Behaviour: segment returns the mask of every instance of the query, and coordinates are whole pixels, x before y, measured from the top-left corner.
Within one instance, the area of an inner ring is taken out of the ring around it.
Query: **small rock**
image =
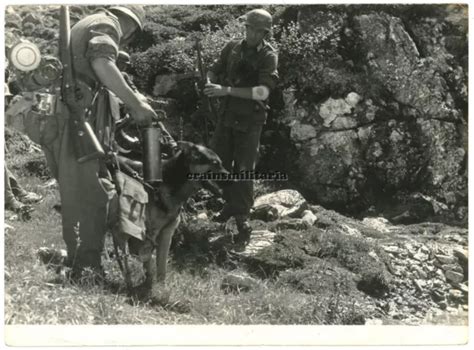
[[[414,280],[414,283],[417,290],[421,293],[423,293],[424,289],[424,288],[426,284],[424,280],[420,280],[420,279],[418,280]]]
[[[464,269],[464,266],[467,270],[468,264],[468,252],[465,250],[458,248],[457,248],[453,250],[453,252],[454,256],[458,258],[459,262]]]
[[[306,201],[302,195],[298,192],[294,190],[282,190],[272,193],[266,194],[256,198],[254,204],[254,209],[258,208],[264,205],[275,207],[277,209],[279,218],[280,217],[288,216],[293,217],[301,217],[302,212],[307,209],[308,205]]]
[[[451,270],[452,271],[457,272],[462,274],[463,273],[463,269],[457,264],[446,264],[441,266],[442,270],[447,271]]]
[[[426,254],[420,253],[422,252],[418,252],[412,256],[412,258],[420,262],[423,262],[428,260],[428,255]]]
[[[468,286],[465,284],[463,283],[459,283],[453,286],[458,289],[463,292],[463,293],[468,294],[469,290],[468,291]]]
[[[406,260],[402,259],[398,259],[394,260],[394,262],[395,264],[400,266],[404,266],[408,265],[408,262]]]
[[[397,304],[392,300],[385,304],[384,310],[389,314],[393,314],[397,312]]]
[[[464,275],[461,273],[450,270],[449,270],[445,272],[445,276],[448,281],[452,283],[459,283],[463,282],[464,278]]]
[[[203,220],[208,220],[208,217],[206,213],[204,212],[202,212],[198,214],[197,217],[198,219]]]
[[[362,225],[363,224],[378,231],[382,233],[388,233],[390,232],[392,228],[388,220],[382,217],[372,217],[368,218],[364,218],[362,221]]]
[[[223,279],[221,285],[221,289],[226,293],[238,293],[244,291],[248,291],[252,289],[257,283],[255,279],[249,276],[244,275],[232,274],[227,274]]]
[[[460,291],[456,289],[450,289],[449,292],[449,298],[454,301],[462,301],[463,297],[463,293]]]
[[[380,261],[380,259],[376,252],[372,250],[373,251],[371,251],[367,254],[371,257],[376,261]],[[388,265],[387,268],[389,268]]]
[[[438,303],[444,300],[445,300],[445,295],[442,291],[435,289],[436,290],[432,290],[431,293],[430,293],[433,300],[434,301]]]
[[[41,20],[35,15],[30,13],[31,14],[26,15],[23,20],[23,24],[27,23],[40,24],[41,24]]]
[[[341,99],[334,99],[330,98],[322,103],[320,107],[319,112],[320,117],[324,120],[324,126],[329,127],[332,122],[338,117],[347,114],[351,113],[351,107],[345,100]]]
[[[447,302],[443,300],[442,302],[441,300],[438,304],[438,306],[439,306],[441,310],[446,310],[447,308]]]
[[[298,122],[296,122],[292,127],[290,132],[290,136],[292,140],[299,142],[311,139],[316,137],[317,136],[317,132],[315,128],[311,125],[307,124],[302,124]]]
[[[298,230],[303,230],[307,229],[307,225],[308,224],[304,223],[302,219],[284,219],[286,220],[281,220],[276,224],[276,228],[279,230],[286,230],[290,229],[300,231]]]
[[[348,104],[352,107],[354,107],[359,103],[362,98],[361,96],[354,92],[351,92],[346,96],[345,101]]]
[[[442,269],[437,269],[436,273],[437,277],[438,278],[443,282],[447,281],[446,280],[446,277]]]
[[[427,273],[421,268],[423,267],[416,266],[415,264],[414,269],[419,278],[424,279],[426,280],[428,277]]]
[[[428,254],[430,253],[430,249],[429,248],[425,246],[421,246],[420,248],[421,252]]]
[[[309,210],[305,210],[304,212],[303,210],[302,221],[307,224],[308,228],[309,227],[313,226],[316,221],[317,221],[317,217],[313,214],[313,212]]]
[[[383,325],[383,320],[379,319],[367,319],[365,323],[365,325],[374,325],[379,326]]]
[[[399,254],[400,252],[400,248],[396,246],[386,246],[382,248],[388,253],[395,254]]]
[[[444,286],[444,282],[438,279],[434,279],[432,283],[433,283],[433,287],[435,287],[439,288]]]
[[[436,272],[435,271],[435,267],[431,265],[424,265],[423,267],[425,271],[425,272],[430,273]]]
[[[456,308],[451,307],[447,307],[446,310],[447,311],[452,314],[456,314],[458,313],[458,309]]]
[[[253,230],[250,238],[250,242],[246,245],[244,251],[236,251],[235,253],[241,256],[246,257],[254,256],[264,249],[272,245],[274,241],[276,235],[274,232],[266,230]]]
[[[446,255],[436,254],[435,257],[440,263],[444,265],[445,264],[451,264],[455,263],[455,262],[454,258]]]

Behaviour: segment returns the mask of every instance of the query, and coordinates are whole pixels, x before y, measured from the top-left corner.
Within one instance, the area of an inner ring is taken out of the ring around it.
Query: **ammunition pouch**
[[[116,185],[118,201],[117,202],[117,212],[111,220],[114,226],[114,232],[123,235],[131,236],[143,241],[145,239],[146,227],[145,223],[146,213],[146,206],[148,202],[148,195],[142,183],[120,171],[116,171],[114,178],[115,185]]]

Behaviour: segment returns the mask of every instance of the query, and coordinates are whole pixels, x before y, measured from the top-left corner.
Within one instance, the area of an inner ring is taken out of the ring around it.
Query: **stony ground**
[[[244,250],[235,252],[231,248],[229,235],[235,227],[226,227],[228,233],[222,234],[222,227],[203,220],[195,219],[185,233],[192,233],[192,250],[196,251],[196,246],[202,247],[201,254],[208,253],[214,260],[225,266],[245,266],[247,272],[257,280],[274,279],[295,289],[310,294],[331,291],[341,296],[338,307],[340,312],[352,312],[353,322],[357,322],[357,315],[363,318],[366,324],[397,324],[454,323],[467,324],[468,300],[468,264],[467,247],[468,229],[437,223],[423,223],[408,225],[391,225],[385,218],[377,217],[355,220],[317,206],[308,206],[315,215],[316,220],[310,227],[300,218],[283,219],[271,222],[253,221],[253,226],[259,228],[253,235],[250,243]],[[199,242],[198,232],[206,232]],[[227,255],[223,256],[222,251],[226,251]]]
[[[466,228],[430,222],[407,225],[393,225],[383,217],[368,217],[358,220],[307,202],[292,191],[272,197],[269,203],[281,202],[276,206],[267,206],[259,199],[259,209],[254,211],[252,223],[254,230],[250,244],[244,248],[233,243],[232,236],[236,231],[235,223],[219,224],[209,220],[223,203],[202,191],[187,204],[183,223],[176,234],[172,247],[167,291],[172,297],[163,305],[152,305],[130,300],[115,261],[111,243],[108,239],[103,259],[107,274],[106,282],[100,286],[72,284],[53,269],[49,269],[37,258],[40,246],[62,248],[59,214],[52,209],[59,201],[56,184],[49,177],[41,154],[37,148],[21,138],[9,146],[7,162],[27,189],[41,193],[45,199],[36,206],[31,221],[22,221],[13,213],[5,211],[5,319],[7,324],[400,324],[404,325],[423,324],[467,325],[468,299],[468,232]],[[135,263],[137,284],[143,276],[140,267]],[[269,191],[260,183],[256,188],[259,195]]]

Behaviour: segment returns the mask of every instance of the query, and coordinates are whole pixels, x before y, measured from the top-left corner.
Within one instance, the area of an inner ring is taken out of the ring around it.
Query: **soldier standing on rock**
[[[210,97],[224,97],[221,112],[211,145],[222,160],[225,168],[232,172],[254,171],[257,159],[261,131],[266,119],[268,108],[266,104],[271,89],[275,87],[278,78],[277,65],[278,58],[276,50],[264,40],[272,30],[272,16],[266,11],[262,9],[257,9],[249,12],[244,16],[246,31],[244,40],[232,40],[224,47],[219,57],[209,71],[208,76],[210,83],[206,84],[203,92]],[[237,239],[237,243],[248,243],[252,230],[248,221],[250,210],[253,204],[253,181],[236,181],[224,186],[224,198],[226,203],[221,213],[216,217],[216,221],[227,221],[231,216],[235,217],[239,233]]]
[[[126,82],[116,64],[120,48],[129,43],[137,32],[143,28],[145,13],[142,7],[137,5],[111,7],[107,10],[85,17],[72,27],[70,38],[72,64],[77,85],[81,90],[82,98],[76,102],[82,110],[87,108],[92,112],[88,119],[99,141],[106,152],[111,150],[114,130],[114,122],[120,117],[112,114],[119,108],[111,108],[110,104],[115,102],[109,96],[109,89],[129,108],[131,116],[140,127],[150,125],[153,118],[157,117],[153,110]],[[104,159],[94,159],[79,163],[74,150],[74,137],[71,124],[66,122],[68,110],[64,108],[57,119],[58,127],[57,136],[47,144],[42,145],[52,171],[58,181],[60,190],[63,233],[68,255],[67,264],[72,267],[72,277],[80,277],[84,268],[90,268],[101,275],[103,273],[101,260],[110,202],[116,192]],[[54,128],[52,123],[46,127]]]

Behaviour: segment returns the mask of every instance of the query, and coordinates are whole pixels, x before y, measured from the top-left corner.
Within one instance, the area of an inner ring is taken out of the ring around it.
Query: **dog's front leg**
[[[139,248],[139,256],[142,263],[145,275],[145,281],[140,286],[151,289],[154,282],[155,274],[155,265],[153,261],[152,253],[155,248],[154,244],[152,242],[152,238],[144,240],[144,242],[140,242],[141,244]],[[155,234],[151,234],[147,233],[147,237],[155,237]]]
[[[166,277],[168,256],[173,234],[178,226],[180,221],[179,214],[176,219],[163,228],[160,232],[157,238],[156,267],[156,282],[164,282]]]

